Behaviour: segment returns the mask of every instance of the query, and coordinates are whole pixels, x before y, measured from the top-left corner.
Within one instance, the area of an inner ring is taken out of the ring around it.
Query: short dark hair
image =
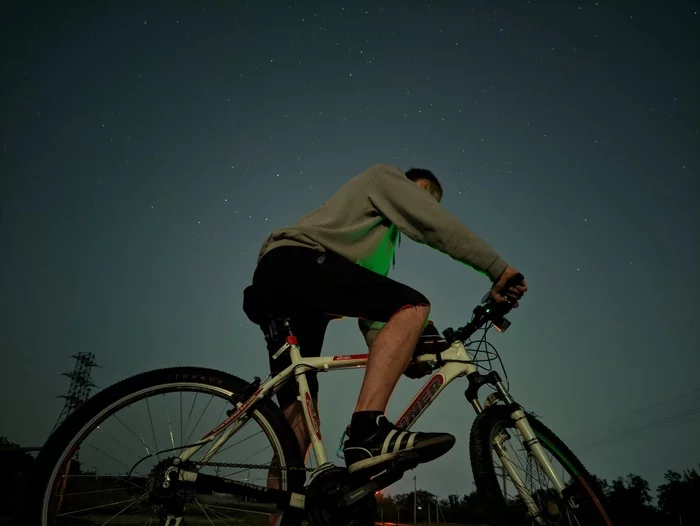
[[[424,179],[429,181],[434,189],[435,188],[441,198],[443,194],[443,190],[440,183],[434,174],[430,171],[426,169],[414,168],[410,168],[405,174],[408,179],[414,182],[420,179]]]

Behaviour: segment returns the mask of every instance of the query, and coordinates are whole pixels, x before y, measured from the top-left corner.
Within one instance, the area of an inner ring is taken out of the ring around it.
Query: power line
[[[700,386],[691,390],[678,394],[649,406],[644,407],[619,418],[607,421],[603,423],[588,427],[584,430],[574,435],[567,437],[567,441],[592,432],[604,427],[611,425],[619,424],[633,416],[635,416],[649,411],[655,408],[666,405],[670,402],[689,396],[695,393],[700,393]]]
[[[671,423],[686,417],[691,417],[694,415],[700,414],[700,408],[696,408],[674,415],[662,418],[648,423],[636,428],[628,430],[625,432],[610,438],[606,438],[588,443],[581,446],[577,446],[577,448],[581,448],[597,446],[599,447],[612,444],[622,438],[623,438],[633,435],[639,435],[648,430],[661,425]]]

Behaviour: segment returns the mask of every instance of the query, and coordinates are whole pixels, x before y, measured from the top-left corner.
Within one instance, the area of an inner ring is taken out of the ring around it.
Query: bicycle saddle
[[[254,323],[261,325],[268,323],[272,319],[281,319],[287,317],[282,313],[280,307],[272,306],[264,299],[264,292],[259,289],[251,285],[244,289],[243,309],[247,317]]]

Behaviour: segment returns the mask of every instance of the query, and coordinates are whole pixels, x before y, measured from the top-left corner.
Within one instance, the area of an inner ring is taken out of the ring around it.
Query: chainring
[[[314,476],[307,489],[306,496],[308,502],[312,503],[308,511],[308,518],[311,526],[374,526],[377,513],[377,502],[374,494],[370,494],[348,508],[340,509],[338,505],[342,496],[353,487],[350,476],[346,469],[338,467],[332,467]]]

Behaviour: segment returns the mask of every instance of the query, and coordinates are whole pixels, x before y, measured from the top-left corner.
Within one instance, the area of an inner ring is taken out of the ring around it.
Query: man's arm
[[[476,270],[489,276],[492,281],[496,281],[508,265],[488,244],[468,228],[428,193],[406,177],[404,173],[390,165],[380,165],[370,184],[369,198],[374,207],[408,237],[446,254],[454,259],[470,266]]]

